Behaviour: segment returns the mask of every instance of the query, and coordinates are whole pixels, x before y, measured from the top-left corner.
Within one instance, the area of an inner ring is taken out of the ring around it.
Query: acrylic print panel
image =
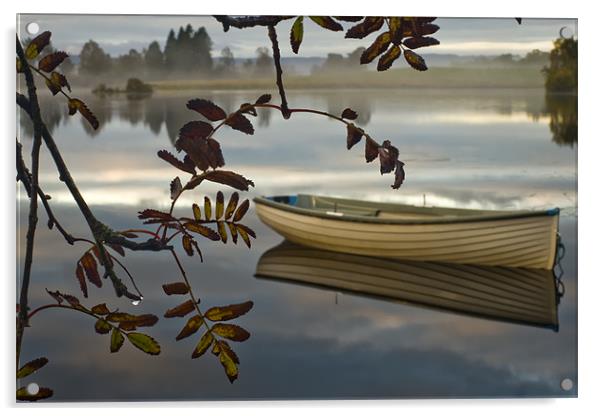
[[[571,397],[577,396],[577,239],[577,21],[569,19],[219,16],[18,15],[17,70],[18,271],[17,318],[18,349],[17,400],[81,401],[400,398]]]

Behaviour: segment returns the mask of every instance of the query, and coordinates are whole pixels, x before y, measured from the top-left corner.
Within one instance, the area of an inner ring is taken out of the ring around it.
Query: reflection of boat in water
[[[307,246],[351,254],[428,261],[552,269],[555,259],[559,209],[541,211],[491,211],[445,208],[433,208],[352,200],[309,195],[255,198],[257,214],[262,221],[289,240]]]
[[[286,241],[264,253],[257,263],[256,277],[299,283],[388,300],[431,307],[491,319],[550,328],[558,331],[557,305],[558,295],[555,276],[552,270],[466,265],[447,263],[410,261],[361,256],[334,252],[307,247]]]

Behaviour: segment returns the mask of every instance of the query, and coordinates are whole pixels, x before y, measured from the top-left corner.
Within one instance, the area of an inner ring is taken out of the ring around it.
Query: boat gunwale
[[[481,214],[486,210],[475,210],[475,215],[460,215],[453,217],[444,217],[424,219],[403,219],[383,218],[367,216],[347,214],[339,215],[330,215],[325,212],[321,212],[314,209],[295,206],[286,203],[274,201],[264,196],[260,196],[252,199],[256,204],[263,205],[300,215],[320,218],[332,220],[373,224],[409,224],[413,225],[428,224],[447,224],[519,219],[533,217],[551,217],[559,215],[560,209],[556,208],[545,210],[534,210],[508,211],[507,213],[485,214]],[[421,207],[399,204],[381,204],[384,205],[396,205],[409,208],[420,209]],[[329,197],[324,197],[330,199],[347,202],[353,201],[348,199]],[[466,209],[457,209],[458,212],[473,211]],[[445,208],[451,211],[456,210],[453,208]],[[374,202],[375,206],[382,203]],[[372,203],[369,201],[360,201]]]

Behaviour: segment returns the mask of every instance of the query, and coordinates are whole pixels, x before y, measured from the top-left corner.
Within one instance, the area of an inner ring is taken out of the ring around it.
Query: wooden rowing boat
[[[557,306],[559,298],[554,275],[552,270],[468,265],[449,263],[408,261],[353,255],[312,248],[285,241],[283,243],[265,252],[257,263],[256,277],[291,282],[371,297],[465,314],[482,318],[549,328],[558,330]]]
[[[456,263],[552,269],[555,261],[559,213],[559,208],[541,211],[493,211],[447,208],[421,207],[397,204],[362,201],[310,195],[259,197],[254,199],[258,216],[263,222],[290,241],[316,248],[352,254],[414,260],[451,262]]]

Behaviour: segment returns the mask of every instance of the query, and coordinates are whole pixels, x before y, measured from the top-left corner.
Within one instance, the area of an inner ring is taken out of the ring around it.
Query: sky
[[[23,14],[18,16],[19,32],[22,38],[29,36],[26,32],[27,25],[32,22],[38,23],[41,31],[48,30],[53,32],[53,45],[73,55],[79,54],[82,46],[89,38],[97,41],[103,49],[113,56],[127,53],[131,48],[141,50],[154,40],[158,41],[163,48],[169,29],[176,29],[189,23],[196,29],[204,25],[214,43],[213,54],[217,57],[222,48],[229,46],[236,58],[253,57],[258,47],[269,46],[266,29],[262,27],[240,30],[233,28],[225,34],[221,24],[209,16],[78,15],[43,15]],[[524,19],[521,25],[509,18],[440,18],[435,21],[441,28],[435,36],[441,41],[440,45],[429,48],[428,53],[468,55],[492,55],[504,53],[523,54],[534,49],[551,50],[553,41],[564,26],[564,35],[577,35],[577,19]],[[298,56],[313,57],[323,57],[332,52],[346,54],[360,46],[368,47],[375,34],[363,40],[345,39],[343,33],[326,31],[306,18],[304,40]],[[296,56],[287,45],[292,20],[283,22],[276,27],[281,44],[281,54],[285,57]],[[348,28],[352,23],[346,23],[343,27]]]

